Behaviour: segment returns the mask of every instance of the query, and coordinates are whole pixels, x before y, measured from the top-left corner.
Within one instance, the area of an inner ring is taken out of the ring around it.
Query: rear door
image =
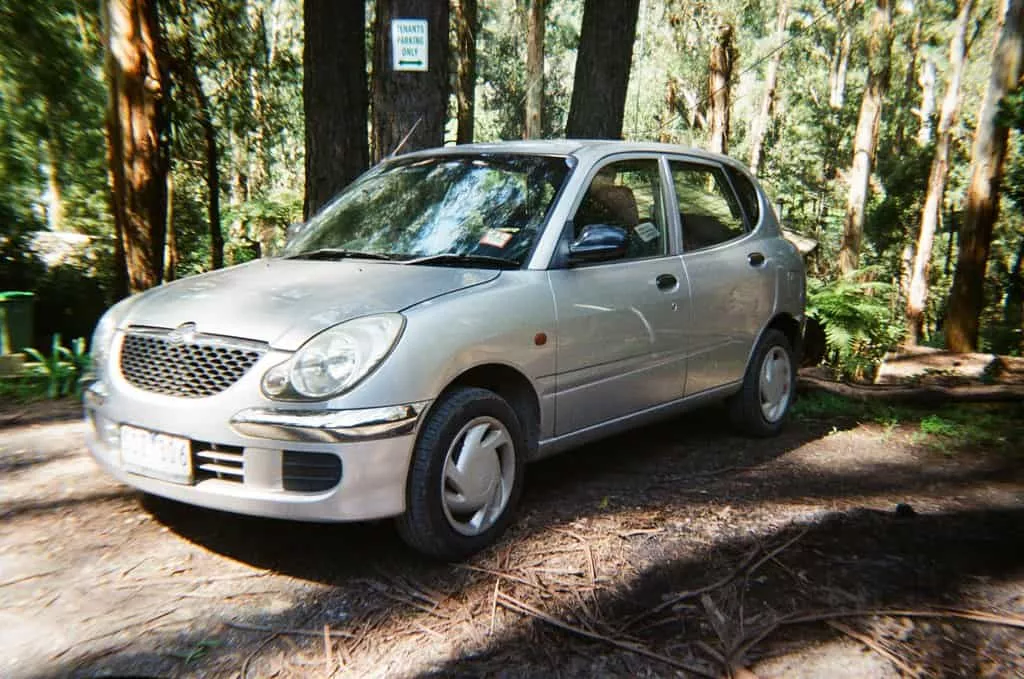
[[[622,227],[630,233],[630,248],[625,258],[548,272],[558,316],[558,369],[556,407],[556,434],[562,435],[683,397],[686,365],[683,335],[689,314],[689,292],[678,250],[678,233],[674,231],[666,209],[668,195],[663,165],[656,156],[616,159],[592,174],[587,190],[576,209],[568,239],[575,239],[586,225],[599,223]]]
[[[743,210],[733,185],[724,167],[716,162],[686,157],[672,157],[668,161],[674,207],[678,212],[682,234],[682,256],[691,289],[692,317],[687,330],[688,364],[686,390],[687,396],[742,380],[748,357],[758,334],[773,310],[776,273],[757,233],[758,222]]]

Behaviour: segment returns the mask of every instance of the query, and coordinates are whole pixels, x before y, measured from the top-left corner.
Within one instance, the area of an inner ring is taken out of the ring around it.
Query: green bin
[[[0,356],[19,352],[33,344],[34,322],[34,302],[35,296],[32,292],[9,291],[0,293]]]

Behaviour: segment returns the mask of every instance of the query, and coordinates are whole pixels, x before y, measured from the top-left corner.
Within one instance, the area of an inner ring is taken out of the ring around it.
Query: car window
[[[751,225],[756,225],[760,217],[760,203],[757,191],[754,185],[743,173],[732,167],[726,166],[726,171],[730,178]]]
[[[684,251],[691,251],[719,244],[740,236],[747,232],[740,206],[721,168],[674,161],[669,162],[677,199],[683,234]]]
[[[322,250],[352,251],[400,261],[442,256],[491,257],[520,265],[528,257],[559,191],[570,171],[565,158],[511,154],[469,154],[398,158],[358,179],[317,213],[284,252],[285,256],[300,256]]]
[[[626,258],[641,258],[667,255],[668,249],[668,233],[662,203],[662,189],[657,159],[636,159],[614,162],[601,168],[594,177],[573,218],[574,238],[578,238],[587,226],[599,224],[621,227],[629,233],[629,246]]]

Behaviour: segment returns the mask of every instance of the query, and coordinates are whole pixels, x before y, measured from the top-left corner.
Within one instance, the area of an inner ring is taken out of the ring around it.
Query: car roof
[[[480,153],[506,153],[532,155],[574,156],[581,160],[591,160],[613,154],[630,152],[669,153],[682,154],[725,162],[735,166],[743,167],[738,161],[730,157],[700,149],[664,143],[593,139],[558,139],[556,140],[524,140],[454,145],[411,152],[402,156],[420,156],[453,155]]]

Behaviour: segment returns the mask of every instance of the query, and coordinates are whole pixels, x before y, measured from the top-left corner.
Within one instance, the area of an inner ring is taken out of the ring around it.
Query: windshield
[[[478,154],[462,156],[441,156],[395,160],[355,182],[317,213],[285,249],[284,256],[297,257],[330,251],[343,251],[364,256],[382,255],[391,260],[423,260],[444,254],[449,261],[464,257],[468,266],[496,258],[520,266],[529,255],[544,223],[548,212],[570,169],[565,157]]]

